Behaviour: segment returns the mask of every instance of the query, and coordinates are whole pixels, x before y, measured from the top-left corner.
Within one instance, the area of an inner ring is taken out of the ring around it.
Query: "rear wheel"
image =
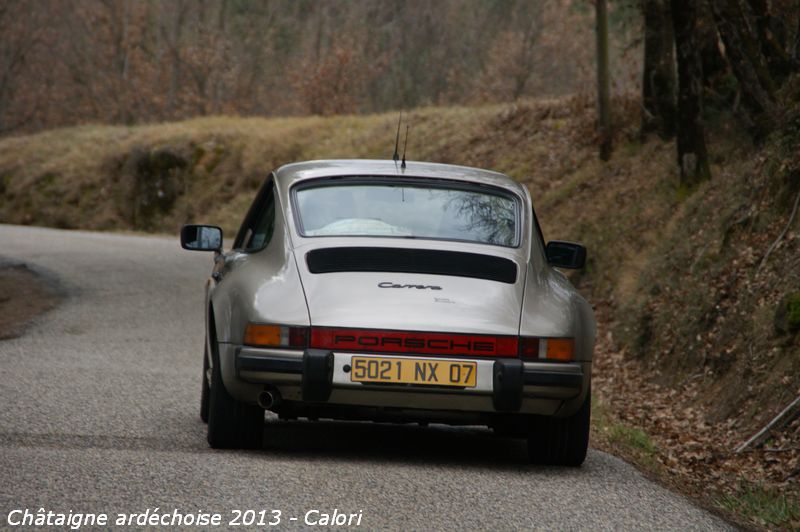
[[[590,423],[591,395],[590,390],[579,410],[571,416],[564,418],[558,418],[538,416],[531,420],[528,436],[528,453],[531,463],[579,467],[584,461],[587,453],[589,437]]]
[[[213,361],[209,399],[208,425],[207,440],[211,448],[224,449],[251,449],[260,448],[264,425],[264,412],[260,407],[243,403],[234,399],[225,388],[222,378],[218,351],[216,343],[212,341]]]
[[[208,359],[208,349],[206,345],[204,352],[203,359],[202,383],[201,396],[200,415],[201,419],[204,423],[208,423],[209,414],[210,388],[208,381],[208,372],[209,368]]]

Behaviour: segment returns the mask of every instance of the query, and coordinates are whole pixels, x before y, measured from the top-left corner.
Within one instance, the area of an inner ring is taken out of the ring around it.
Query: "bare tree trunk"
[[[530,21],[525,30],[522,42],[520,53],[517,59],[518,66],[514,81],[513,100],[515,101],[522,97],[526,86],[534,70],[534,55],[533,51],[535,42],[538,40],[541,30],[539,18],[541,8],[538,4],[534,4],[535,11],[530,14]]]
[[[178,99],[178,94],[181,85],[182,71],[181,43],[186,13],[186,5],[183,0],[168,0],[171,19],[168,27],[164,28],[162,32],[165,36],[170,55],[169,82],[168,87],[166,107],[167,115],[171,118],[177,117]]]
[[[38,19],[39,10],[28,10],[20,4],[5,3],[0,5],[0,73],[0,135],[7,133],[23,126],[32,119],[33,114],[38,106],[38,102],[31,108],[23,108],[15,104],[15,98],[20,92],[20,86],[23,76],[28,56],[41,44],[43,32]],[[25,30],[20,32],[11,31],[21,25]]]
[[[610,85],[608,43],[608,25],[606,0],[596,0],[597,71],[598,95],[598,130],[600,138],[600,160],[607,161],[611,158],[612,150],[612,138],[610,108]]]
[[[792,58],[796,63],[800,61],[800,17],[799,15],[797,27],[795,31],[795,38],[794,43],[792,47]]]
[[[131,106],[132,102],[130,96],[133,92],[130,87],[131,83],[129,78],[130,64],[130,19],[131,17],[129,0],[122,0],[121,29],[120,88],[119,92],[120,103],[120,117],[123,123],[130,125],[134,123],[134,112]]]
[[[212,113],[217,114],[221,112],[223,94],[224,90],[223,86],[225,77],[224,72],[228,67],[223,59],[212,74],[214,77],[212,95]],[[221,0],[219,7],[217,22],[217,37],[221,42],[223,46],[227,46],[227,34],[228,0]]]
[[[670,10],[665,0],[643,0],[644,18],[644,57],[643,80],[643,108],[641,130],[643,136],[655,130],[665,140],[675,135],[675,88],[676,82],[674,49],[674,38]]]
[[[671,0],[671,8],[676,46],[679,86],[678,97],[677,152],[681,183],[684,187],[692,187],[701,181],[711,178],[702,120],[702,96],[703,74],[696,39],[697,7],[694,0]]]
[[[773,16],[767,0],[747,0],[755,18],[755,27],[762,52],[766,60],[771,75],[777,80],[782,81],[793,71],[794,67],[791,57],[785,48],[786,42],[786,28],[783,21]]]
[[[721,45],[717,29],[711,9],[706,1],[698,7],[696,28],[695,32],[702,64],[704,80],[704,86],[707,90],[712,89],[717,79],[730,73],[730,68],[721,50]]]
[[[759,138],[772,129],[775,113],[774,95],[775,86],[757,40],[750,30],[739,0],[717,0],[710,2],[719,33],[725,45],[725,52],[734,74],[738,80],[743,102],[750,114],[750,128],[753,135]]]

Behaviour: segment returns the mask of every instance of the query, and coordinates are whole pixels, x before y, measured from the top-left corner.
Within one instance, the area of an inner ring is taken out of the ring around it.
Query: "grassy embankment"
[[[648,472],[699,497],[706,505],[733,512],[748,522],[773,527],[800,526],[798,475],[800,420],[775,434],[761,449],[736,456],[732,450],[800,393],[800,243],[797,218],[778,242],[800,188],[800,113],[787,117],[781,131],[756,148],[729,118],[717,117],[710,133],[713,179],[694,190],[680,189],[674,163],[674,143],[651,139],[640,142],[636,132],[637,103],[619,101],[615,158],[604,164],[595,159],[591,103],[575,99],[467,108],[425,108],[410,114],[409,158],[487,167],[505,172],[529,186],[547,237],[579,240],[589,245],[590,257],[586,270],[572,279],[593,301],[601,320],[595,391],[600,407],[596,412],[595,442],[632,460]],[[218,223],[230,237],[266,172],[283,163],[316,158],[389,158],[393,147],[396,114],[355,117],[274,119],[208,118],[161,125],[129,127],[83,126],[0,141],[0,221],[68,228],[153,231],[176,234],[181,224],[189,221]],[[778,241],[765,263],[760,264],[772,243]]]

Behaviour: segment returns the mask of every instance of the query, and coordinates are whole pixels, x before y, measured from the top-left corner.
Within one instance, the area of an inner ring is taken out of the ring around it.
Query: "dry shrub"
[[[316,115],[351,114],[357,112],[367,90],[369,83],[382,73],[387,61],[368,60],[353,44],[335,44],[320,57],[315,59],[308,53],[297,70],[290,74],[290,84],[302,102],[303,112]]]
[[[119,164],[119,184],[117,190],[117,208],[123,219],[127,221],[133,229],[152,230],[157,226],[160,218],[170,213],[177,199],[184,191],[188,164],[186,159],[177,152],[165,149],[148,150],[137,148]]]

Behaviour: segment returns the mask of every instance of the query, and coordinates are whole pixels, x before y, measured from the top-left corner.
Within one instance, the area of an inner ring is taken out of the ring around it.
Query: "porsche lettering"
[[[496,348],[495,341],[478,341],[451,339],[430,339],[410,337],[361,335],[334,335],[334,347],[349,348],[356,346],[367,347],[390,347],[438,350],[444,352],[478,352],[493,353]]]

